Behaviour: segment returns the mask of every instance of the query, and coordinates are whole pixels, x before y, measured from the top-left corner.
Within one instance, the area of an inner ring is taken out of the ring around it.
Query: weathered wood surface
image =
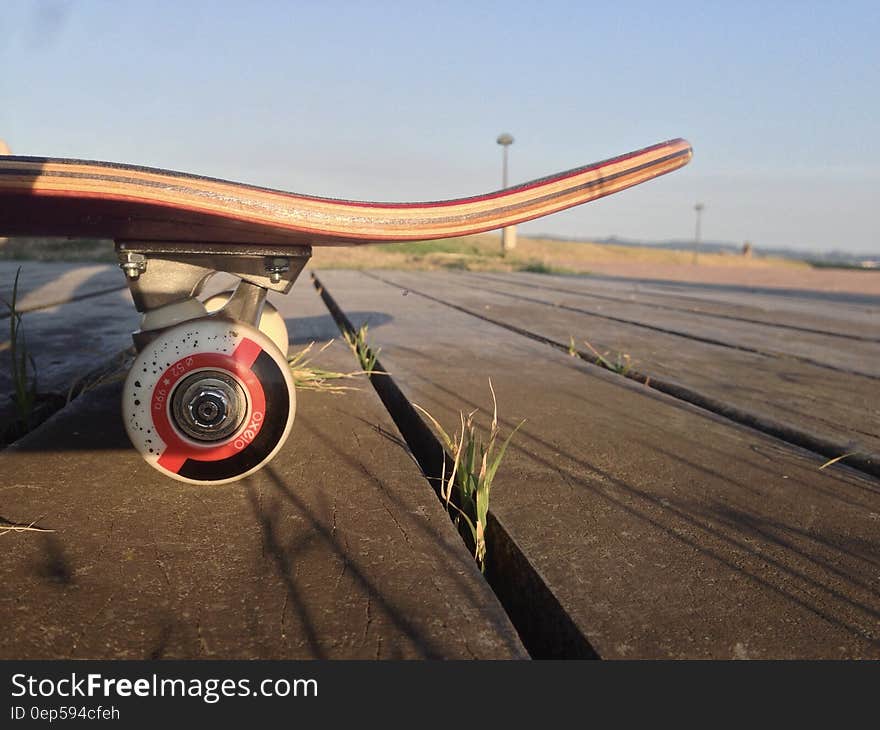
[[[116,356],[131,345],[130,333],[137,329],[140,318],[133,308],[122,273],[112,265],[0,261],[0,298],[9,305],[17,269],[21,267],[16,310],[22,314],[19,346],[25,345],[28,378],[35,376],[39,397],[33,414],[38,422],[51,410],[64,403],[70,391],[95,381],[106,367],[121,361]],[[0,440],[18,418],[14,398],[13,370],[11,366],[10,311],[6,305],[0,308]]]
[[[28,437],[0,453],[0,578],[7,589],[0,594],[0,658],[419,658],[524,658],[523,646],[415,464],[395,441],[394,427],[369,385],[361,382],[359,390],[341,396],[301,391],[292,437],[283,451],[262,473],[237,483],[214,488],[192,487],[169,480],[146,465],[128,444],[119,416],[119,385],[106,386],[85,394]],[[301,284],[290,303],[301,319],[292,323],[305,339],[333,336],[336,330],[311,288]],[[357,367],[348,349],[336,346],[320,357],[321,366],[347,372]],[[25,526],[34,520],[54,533],[3,532],[10,522]]]
[[[134,310],[128,290],[123,290],[43,309],[27,312],[22,318],[24,335],[29,353],[33,356],[39,391],[47,393],[66,393],[69,387],[121,351],[131,346],[131,332],[138,328],[140,317]],[[4,368],[0,372],[0,394],[9,394],[9,370]],[[8,348],[9,336],[8,332],[0,338],[0,346],[4,351]]]
[[[880,340],[870,341],[851,339],[845,340],[822,333],[790,328],[783,333],[775,326],[737,320],[707,317],[671,308],[661,309],[654,303],[639,303],[621,300],[612,302],[590,301],[583,295],[544,290],[540,288],[530,296],[542,296],[561,305],[574,307],[621,324],[635,324],[646,330],[665,332],[704,342],[720,344],[730,348],[776,356],[783,356],[837,370],[880,378]]]
[[[601,657],[880,657],[880,562],[880,482],[838,465],[821,471],[822,458],[639,385],[508,330],[416,295],[414,281],[427,290],[431,278],[408,273],[409,286],[392,286],[356,272],[320,272],[322,282],[356,324],[374,318],[370,331],[383,363],[412,400],[425,407],[452,429],[461,410],[491,407],[487,378],[492,377],[505,429],[527,418],[512,444],[491,496],[494,514],[527,555]]]
[[[21,312],[61,305],[83,298],[126,288],[125,279],[118,266],[106,264],[89,264],[23,261],[0,261],[0,300],[11,303],[16,274],[20,270],[16,309]],[[8,314],[7,306],[1,306],[0,317],[5,318]]]
[[[877,436],[871,409],[874,380],[787,358],[705,343],[574,310],[617,306],[616,298],[633,296],[632,313],[672,306],[681,318],[732,313],[741,320],[781,317],[769,326],[870,334],[859,342],[871,346],[872,302],[754,295],[650,284],[650,292],[614,281],[554,277],[374,272],[397,286],[352,272],[324,272],[321,278],[356,325],[367,320],[383,361],[409,396],[453,427],[460,409],[490,406],[486,376],[492,376],[507,429],[526,416],[492,492],[493,511],[597,653],[604,657],[880,657],[880,527],[880,482],[838,465],[819,471],[822,458],[635,384],[497,325],[452,309],[450,304],[566,344],[569,334],[598,348],[629,352],[640,370],[678,378],[737,404],[869,448]],[[0,518],[52,527],[56,533],[6,532],[0,574],[15,589],[0,597],[1,657],[248,657],[523,656],[523,648],[417,469],[397,444],[381,435],[395,428],[365,383],[360,392],[342,396],[302,393],[291,442],[269,469],[241,484],[204,490],[183,487],[156,474],[129,448],[118,418],[118,385],[87,393],[17,446],[0,453]],[[37,343],[62,342],[61,352],[79,346],[85,331],[126,345],[138,319],[124,291],[101,295],[91,284],[120,276],[113,267],[81,271],[64,267],[30,273],[24,288],[37,307],[24,318]],[[338,334],[332,319],[302,280],[291,297],[274,299],[291,324],[294,348]],[[357,367],[346,350],[336,345],[320,363],[337,371]],[[52,280],[60,275],[68,302],[54,308]],[[571,310],[551,306],[569,295]],[[447,302],[425,301],[418,290]]]
[[[850,309],[847,318],[858,314],[861,305],[876,306],[880,293],[880,278],[871,270],[815,270],[809,267],[788,268],[772,265],[742,267],[732,260],[729,265],[635,264],[624,266],[622,271],[612,272],[591,271],[585,278],[593,285],[603,285],[619,291],[629,288],[666,294],[677,293],[684,298],[725,302],[732,305],[743,304],[746,294],[749,306],[766,307],[770,310],[817,313],[823,304],[831,304],[834,310]],[[561,274],[548,277],[570,279],[570,275]],[[605,267],[597,264],[597,270]],[[656,269],[658,276],[651,275]]]
[[[836,371],[788,357],[778,357],[726,347],[621,322],[593,313],[605,305],[584,306],[580,300],[546,289],[531,276],[375,272],[375,276],[455,304],[484,317],[532,332],[566,347],[573,337],[576,347],[587,355],[593,354],[586,343],[615,363],[619,352],[630,356],[626,366],[654,380],[677,384],[705,398],[700,404],[736,409],[753,416],[758,424],[772,424],[837,446],[841,453],[857,451],[880,465],[880,384],[872,378]],[[846,348],[851,341],[843,339],[838,346]]]
[[[842,292],[812,292],[727,285],[700,285],[695,283],[653,282],[596,276],[566,276],[522,273],[514,275],[485,273],[478,275],[489,279],[506,281],[534,291],[542,290],[559,294],[578,294],[595,303],[602,303],[606,311],[613,312],[614,304],[622,299],[630,303],[645,304],[663,310],[672,309],[703,317],[716,317],[720,319],[737,319],[747,322],[772,326],[780,334],[786,329],[804,330],[837,337],[880,341],[880,297]],[[865,276],[880,276],[866,271]]]

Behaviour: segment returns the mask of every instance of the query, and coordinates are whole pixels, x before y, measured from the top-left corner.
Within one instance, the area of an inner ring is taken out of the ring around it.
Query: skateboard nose
[[[176,424],[185,434],[199,441],[217,441],[234,433],[244,420],[246,404],[242,389],[234,379],[227,375],[214,371],[204,371],[192,375],[181,383],[175,391],[172,401],[172,410]]]

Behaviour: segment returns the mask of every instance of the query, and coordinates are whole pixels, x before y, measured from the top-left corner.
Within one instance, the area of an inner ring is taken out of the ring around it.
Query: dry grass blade
[[[858,454],[860,452],[849,452],[836,457],[831,459],[822,464],[819,468],[820,471],[848,457],[853,456]]]
[[[55,532],[55,530],[45,528],[35,527],[36,523],[43,517],[39,517],[26,525],[21,525],[4,521],[0,526],[0,537],[10,532],[28,532],[51,533]]]
[[[330,347],[335,340],[331,340],[326,343],[313,355],[309,356],[316,343],[312,342],[300,351],[288,357],[288,363],[297,389],[319,391],[337,394],[358,389],[354,386],[340,385],[336,381],[352,379],[367,374],[365,371],[337,372],[318,367],[313,364],[314,359]]]
[[[344,332],[344,337],[350,348],[356,356],[367,374],[372,376],[381,348],[373,349],[368,342],[368,323],[364,323],[359,327],[357,331],[348,330]]]
[[[83,375],[75,377],[68,389],[65,405],[69,404],[73,399],[104,385],[124,380],[136,353],[134,348],[129,348],[119,353],[108,363]]]

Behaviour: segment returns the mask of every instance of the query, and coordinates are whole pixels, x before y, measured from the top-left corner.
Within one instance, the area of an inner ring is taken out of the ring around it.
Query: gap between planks
[[[486,534],[487,548],[486,580],[511,620],[530,656],[537,659],[562,658],[599,659],[598,654],[553,593],[545,580],[501,522],[490,509]],[[452,467],[451,458],[388,372],[377,359],[369,379],[384,406],[400,432],[429,484],[440,499],[437,486]],[[355,335],[357,330],[313,271],[311,275],[314,286],[343,335]]]

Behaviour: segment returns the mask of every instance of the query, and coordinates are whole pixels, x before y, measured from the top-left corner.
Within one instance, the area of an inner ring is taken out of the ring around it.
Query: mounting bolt
[[[146,269],[146,256],[142,254],[128,252],[124,252],[119,255],[119,265],[125,274],[129,279],[136,280]]]
[[[290,263],[289,258],[283,257],[266,257],[265,264],[265,270],[269,276],[270,283],[276,284],[280,282],[283,274],[289,271],[290,267]]]

